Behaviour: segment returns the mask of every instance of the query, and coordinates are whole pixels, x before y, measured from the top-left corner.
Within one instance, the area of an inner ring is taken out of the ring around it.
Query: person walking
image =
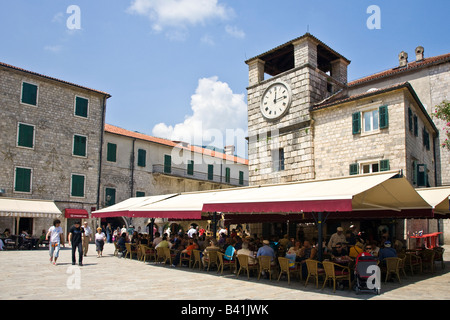
[[[69,245],[72,246],[72,265],[76,265],[76,260],[75,253],[78,248],[79,258],[79,265],[82,266],[83,254],[83,248],[82,244],[83,234],[86,231],[82,228],[81,227],[81,223],[77,220],[74,225],[72,227],[69,232]]]
[[[95,235],[95,241],[97,253],[98,254],[97,256],[98,258],[102,256],[103,247],[106,240],[105,234],[102,232],[102,228],[98,227],[97,229],[97,233]]]
[[[89,244],[92,239],[92,231],[90,227],[89,228],[88,223],[86,220],[83,225],[84,233],[82,237],[82,241],[83,255],[86,256],[89,248]]]
[[[108,223],[106,229],[107,243],[112,243],[112,237],[113,231],[110,223]]]
[[[45,238],[47,240],[49,240],[50,238],[49,245],[50,263],[53,263],[53,265],[56,265],[59,254],[61,243],[64,247],[64,241],[63,230],[61,226],[61,221],[57,219],[53,221],[53,226],[49,228]]]

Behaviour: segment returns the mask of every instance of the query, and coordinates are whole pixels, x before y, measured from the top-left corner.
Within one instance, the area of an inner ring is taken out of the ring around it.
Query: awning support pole
[[[323,260],[323,250],[322,246],[323,242],[323,212],[318,212],[317,222],[318,232],[318,261],[322,262]]]
[[[212,229],[213,233],[213,237],[216,238],[217,234],[217,212],[214,212],[213,215],[212,224],[213,222],[213,227]]]
[[[154,238],[154,232],[153,234],[154,226],[155,218],[151,218],[151,221],[149,231],[150,237],[150,241],[153,242]]]

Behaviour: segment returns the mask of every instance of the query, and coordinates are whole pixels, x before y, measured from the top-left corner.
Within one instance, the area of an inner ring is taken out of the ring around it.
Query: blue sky
[[[404,49],[414,61],[414,49],[419,45],[424,46],[426,58],[450,52],[450,27],[448,21],[450,0],[419,1],[353,0],[323,0],[319,1],[287,0],[274,1],[260,0],[124,0],[120,1],[100,0],[38,0],[0,0],[0,30],[2,42],[0,53],[0,61],[37,72],[110,93],[113,97],[108,101],[106,123],[145,133],[174,138],[176,134],[188,134],[203,124],[204,130],[216,128],[225,134],[225,129],[246,128],[246,88],[248,84],[248,69],[244,61],[304,34],[307,30],[328,45],[352,61],[349,67],[349,81],[396,66],[398,62],[398,53]],[[366,27],[368,17],[367,8],[375,4],[381,9],[381,29],[371,30]],[[81,29],[68,30],[67,23],[73,12],[66,13],[71,4],[80,7]]]

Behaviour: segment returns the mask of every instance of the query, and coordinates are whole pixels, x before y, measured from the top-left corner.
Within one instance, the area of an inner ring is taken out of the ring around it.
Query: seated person
[[[257,263],[256,259],[254,257],[254,252],[251,251],[247,248],[249,247],[247,242],[243,242],[245,243],[242,243],[242,249],[238,250],[236,253],[236,255],[246,255],[250,258],[248,258],[248,263],[249,265],[253,265]]]
[[[343,262],[350,261],[351,259],[348,255],[346,248],[345,250],[342,243],[337,243],[335,247],[333,249],[331,253],[332,257],[332,259],[337,261],[339,264],[339,262]]]
[[[276,257],[274,250],[270,247],[270,242],[267,240],[263,240],[263,246],[258,249],[257,254],[257,258],[261,256],[267,256],[271,257],[271,263],[272,265],[276,265],[275,261]]]
[[[300,257],[302,262],[303,262],[308,259],[314,259],[317,253],[317,249],[313,247],[312,246],[310,241],[306,240],[305,240],[302,247],[299,252],[299,257]]]
[[[167,239],[167,237],[165,234],[162,239],[163,240],[159,242],[155,247],[156,248],[167,248],[171,249],[173,245],[174,244],[170,243]]]
[[[291,246],[287,252],[287,254],[291,254],[292,256],[292,254],[299,255],[300,253],[301,246],[301,242],[299,241],[295,241],[295,245]]]
[[[197,239],[190,238],[188,241],[188,246],[187,244],[186,248],[181,251],[178,252],[173,261],[172,267],[174,267],[178,265],[180,261],[181,257],[181,255],[184,255],[190,257],[192,253],[192,251],[198,249]]]
[[[364,252],[364,244],[358,241],[356,244],[350,247],[349,254],[348,253],[349,257],[350,257],[354,259],[361,253]]]
[[[209,259],[209,252],[212,251],[219,251],[220,249],[217,244],[217,240],[213,238],[211,240],[210,238],[209,246],[206,247],[203,252],[202,261],[205,266],[206,259]]]
[[[125,244],[127,243],[127,233],[124,232],[119,238],[117,241],[117,244],[119,248],[119,252],[121,252],[124,256],[126,253],[126,248]]]
[[[233,260],[233,257],[236,251],[235,247],[236,243],[237,242],[233,239],[232,238],[229,242],[229,244],[226,249],[223,258],[227,260]]]
[[[397,257],[397,253],[396,251],[392,246],[390,241],[385,241],[384,243],[384,247],[379,250],[378,258],[382,264],[384,260],[386,258],[393,257]]]

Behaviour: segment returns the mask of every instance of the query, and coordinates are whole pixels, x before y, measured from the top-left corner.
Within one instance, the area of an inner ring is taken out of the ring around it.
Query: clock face
[[[266,90],[262,98],[261,103],[261,114],[268,119],[272,120],[277,119],[283,116],[287,111],[290,106],[291,102],[291,92],[287,84],[279,82],[273,84],[268,88]]]

